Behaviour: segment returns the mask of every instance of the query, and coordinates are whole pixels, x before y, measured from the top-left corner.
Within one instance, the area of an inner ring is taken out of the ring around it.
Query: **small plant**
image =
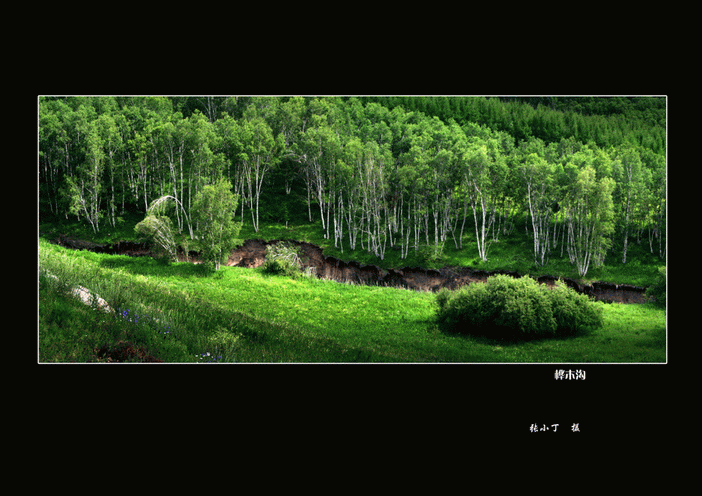
[[[239,341],[241,334],[232,332],[226,328],[220,327],[215,332],[209,339],[207,349],[208,351],[195,355],[198,363],[236,362],[236,352],[239,346]]]
[[[198,363],[215,363],[222,360],[223,359],[222,355],[215,355],[209,352],[199,354],[195,355],[198,359]]]
[[[266,259],[263,266],[263,270],[267,273],[283,275],[297,278],[301,273],[301,266],[302,266],[300,249],[293,246],[292,244],[281,241],[277,243],[266,246]]]
[[[436,246],[432,245],[425,245],[420,247],[418,251],[418,260],[420,264],[432,266],[442,260],[444,256],[444,249],[445,241]]]

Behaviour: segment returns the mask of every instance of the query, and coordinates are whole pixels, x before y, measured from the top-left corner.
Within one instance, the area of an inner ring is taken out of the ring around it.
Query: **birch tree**
[[[184,227],[184,220],[182,204],[183,200],[183,181],[185,154],[186,149],[185,146],[186,137],[184,132],[182,115],[178,111],[170,121],[164,124],[163,129],[163,143],[165,159],[168,165],[169,177],[173,195],[172,198],[182,207],[176,210],[176,222],[179,232],[182,232]]]
[[[71,202],[69,211],[77,215],[83,214],[90,224],[94,232],[99,232],[99,222],[103,215],[100,207],[101,195],[103,187],[102,178],[105,156],[103,149],[103,143],[96,125],[89,125],[86,134],[86,146],[85,161],[77,167],[75,176],[68,178],[69,189]]]
[[[340,149],[340,137],[322,116],[314,115],[314,125],[308,128],[301,136],[298,155],[304,164],[306,184],[308,195],[308,210],[310,206],[310,195],[316,197],[325,238],[329,238],[328,217],[332,203],[328,183],[332,175]]]
[[[372,252],[382,260],[385,253],[387,240],[386,219],[388,215],[386,199],[387,185],[385,178],[385,170],[388,158],[382,152],[376,142],[370,140],[364,147],[363,162],[359,174],[359,181],[361,196],[362,214],[366,220],[365,227],[368,243],[368,251]]]
[[[120,166],[117,162],[119,154],[118,153],[123,145],[116,120],[111,115],[103,114],[98,117],[97,124],[97,130],[101,137],[103,143],[105,166],[108,172],[109,178],[110,194],[108,204],[108,209],[109,219],[113,227],[116,225],[116,195],[115,191],[117,170]]]
[[[434,233],[434,251],[433,256],[435,260],[441,256],[448,232],[452,229],[452,220],[455,208],[454,187],[458,176],[457,161],[455,155],[455,142],[461,138],[455,134],[463,132],[456,125],[447,126],[434,117],[432,121],[432,137],[430,167],[431,171],[431,181],[429,187],[432,204],[432,210]]]
[[[300,172],[298,164],[302,163],[295,153],[294,143],[298,140],[300,133],[304,132],[306,128],[308,118],[305,99],[301,97],[294,97],[280,104],[278,110],[276,117],[276,124],[274,133],[282,136],[284,146],[282,151],[284,159],[288,159],[287,167],[282,170],[285,182],[285,190],[286,194],[290,194],[294,180],[299,176]]]
[[[65,201],[60,194],[61,182],[67,171],[68,151],[68,134],[64,116],[71,110],[62,100],[39,101],[39,163],[40,185],[40,197],[46,200],[53,215],[63,213],[62,205]]]
[[[621,212],[621,219],[623,226],[623,247],[622,264],[626,263],[629,235],[630,220],[634,209],[634,205],[640,201],[644,195],[644,189],[645,185],[642,173],[642,165],[640,156],[632,147],[627,147],[619,150],[613,165],[615,179],[617,187],[616,192],[618,207]]]
[[[346,223],[349,242],[351,249],[355,250],[358,235],[361,228],[360,224],[361,218],[360,206],[361,200],[361,189],[359,173],[363,164],[364,149],[360,139],[352,136],[345,145],[343,151],[343,155],[339,162],[339,176],[342,189],[339,196],[343,205],[342,214],[342,220]]]
[[[188,185],[188,191],[187,210],[191,209],[194,198],[202,187],[208,183],[213,176],[212,165],[214,158],[214,154],[210,146],[214,139],[214,130],[212,125],[204,115],[198,111],[195,111],[188,120],[186,147],[186,155],[189,162],[187,179]]]
[[[203,187],[195,197],[191,212],[193,222],[197,224],[196,236],[204,261],[213,265],[214,270],[219,270],[222,263],[226,261],[238,242],[237,237],[242,225],[234,221],[234,215],[238,197],[231,192],[232,186],[229,181],[222,179],[215,184]]]
[[[571,262],[575,264],[580,276],[586,276],[591,263],[595,268],[603,264],[606,251],[611,245],[611,235],[613,231],[613,208],[612,193],[614,189],[614,179],[607,177],[597,180],[595,170],[589,165],[582,169],[572,164],[568,164],[565,168],[565,174],[569,177],[568,191],[564,201],[564,205],[567,228],[567,249]]]
[[[259,230],[259,209],[261,189],[265,178],[271,167],[277,164],[279,160],[279,152],[283,146],[283,136],[279,135],[278,139],[275,139],[269,126],[261,117],[256,117],[251,120],[245,120],[240,123],[238,141],[239,151],[239,160],[242,166],[241,172],[244,179],[252,212],[252,221],[255,232]]]
[[[647,207],[649,223],[649,242],[650,252],[654,253],[653,241],[657,238],[659,256],[664,260],[666,255],[666,243],[664,242],[666,221],[667,179],[666,163],[665,156],[650,152],[642,153],[642,161],[645,161],[647,167],[650,172],[651,180],[649,184],[649,203]]]
[[[490,172],[491,163],[486,144],[480,140],[474,140],[469,146],[463,157],[463,180],[466,187],[466,191],[473,214],[478,253],[481,260],[486,261],[490,244],[487,240],[488,233],[494,218],[488,215],[488,201],[491,193]],[[478,216],[478,209],[480,213],[480,220]]]
[[[537,265],[546,265],[550,248],[550,235],[549,231],[553,214],[552,207],[555,200],[555,191],[553,187],[554,169],[546,160],[535,153],[531,153],[525,159],[520,168],[522,177],[526,186],[526,197],[531,220],[534,246],[534,260]]]
[[[244,211],[244,206],[247,202],[245,186],[245,178],[242,164],[240,158],[241,147],[240,142],[240,134],[241,134],[239,122],[233,117],[225,113],[216,123],[217,132],[221,139],[222,152],[226,158],[226,177],[233,185],[233,192],[239,196],[241,208],[241,219],[243,223]]]

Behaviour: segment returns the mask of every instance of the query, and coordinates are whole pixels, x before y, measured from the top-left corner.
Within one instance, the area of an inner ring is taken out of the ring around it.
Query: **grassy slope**
[[[97,292],[114,307],[129,308],[131,312],[159,316],[158,323],[145,319],[136,324],[112,316],[119,324],[63,294],[45,277],[40,278],[40,361],[88,360],[96,346],[128,338],[166,361],[199,361],[202,354],[208,352],[223,357],[221,361],[312,361],[335,362],[349,361],[558,362],[665,362],[665,311],[652,305],[604,305],[605,326],[591,335],[567,339],[521,343],[503,343],[476,338],[443,334],[434,323],[434,298],[432,294],[398,289],[351,285],[305,278],[297,280],[263,274],[260,270],[226,267],[216,276],[202,277],[197,266],[181,263],[165,266],[147,258],[132,258],[66,250],[40,240],[40,265],[70,284],[81,284]],[[170,338],[164,339],[157,331],[165,325],[171,328]]]

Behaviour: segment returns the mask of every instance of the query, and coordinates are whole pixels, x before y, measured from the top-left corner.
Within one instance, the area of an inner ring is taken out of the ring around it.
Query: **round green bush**
[[[495,338],[524,339],[559,337],[576,334],[602,325],[601,308],[591,302],[586,295],[579,294],[559,281],[553,289],[539,283],[527,276],[517,279],[504,275],[496,275],[488,278],[485,284],[475,283],[463,287],[456,291],[442,290],[437,294],[438,320],[443,326],[454,332],[481,335]]]

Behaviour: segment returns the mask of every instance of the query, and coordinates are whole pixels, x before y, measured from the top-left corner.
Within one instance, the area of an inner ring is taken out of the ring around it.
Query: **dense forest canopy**
[[[472,97],[372,97],[371,99],[392,108],[399,104],[407,109],[419,111],[447,120],[452,118],[462,125],[468,122],[478,122],[496,130],[505,131],[517,140],[523,140],[533,136],[548,142],[570,137],[585,143],[591,141],[600,147],[616,146],[626,143],[643,146],[665,155],[666,135],[666,99],[654,97],[501,97],[480,98]]]
[[[184,207],[172,211],[174,226],[182,232],[198,191],[225,178],[241,198],[239,213],[258,230],[267,193],[284,198],[294,192],[306,198],[308,220],[318,219],[325,236],[339,246],[360,247],[383,259],[386,249],[396,247],[405,258],[410,250],[429,249],[438,257],[447,241],[461,249],[465,234],[473,234],[481,260],[488,260],[490,243],[513,232],[515,217],[524,216],[534,241],[534,263],[544,266],[552,256],[568,257],[583,276],[589,267],[602,264],[609,250],[615,245],[622,249],[625,263],[629,238],[646,239],[651,252],[665,259],[666,199],[666,98],[649,97],[627,98],[585,97],[488,98],[480,97],[39,97],[38,131],[40,212],[49,216],[77,216],[97,231],[106,223],[115,226],[116,218],[127,210],[148,211],[150,203],[168,194]]]

